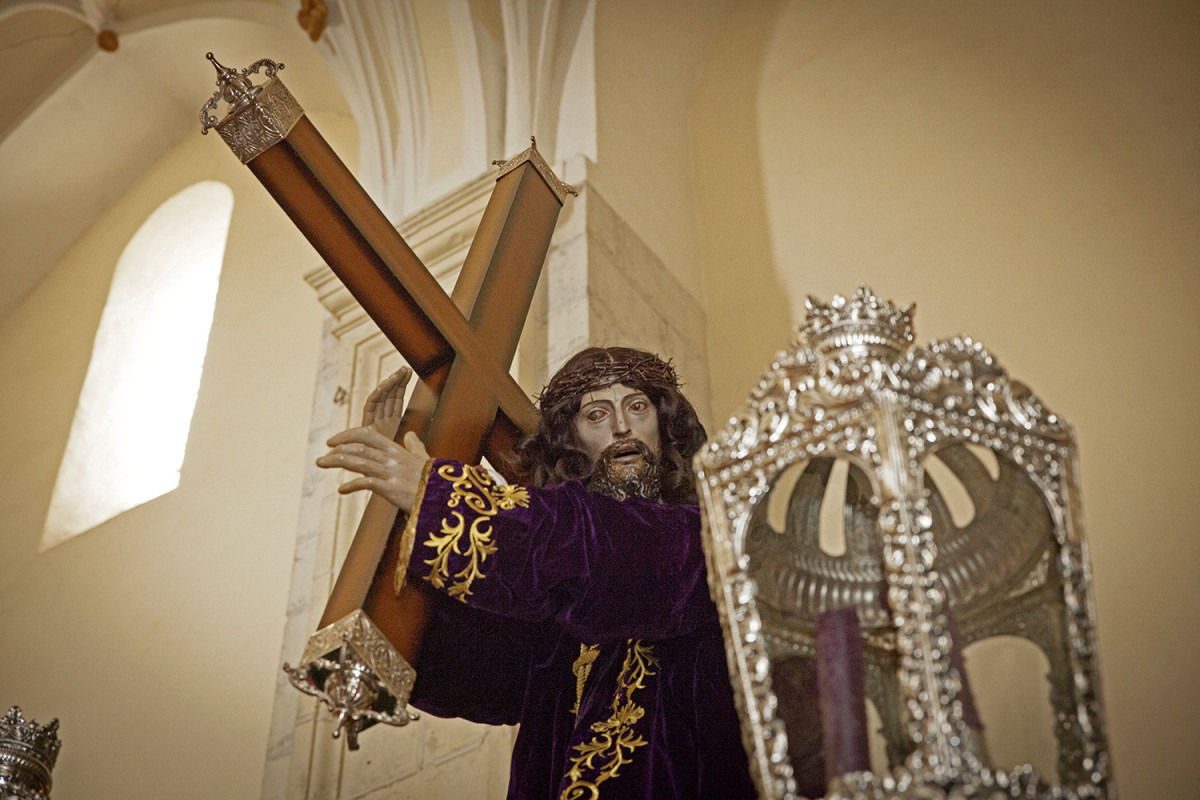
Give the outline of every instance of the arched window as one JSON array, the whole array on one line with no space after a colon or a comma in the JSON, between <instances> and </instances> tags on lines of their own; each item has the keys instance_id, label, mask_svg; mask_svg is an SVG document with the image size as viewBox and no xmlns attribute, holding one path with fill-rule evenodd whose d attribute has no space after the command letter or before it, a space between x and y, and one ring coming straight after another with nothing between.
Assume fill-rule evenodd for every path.
<instances>
[{"instance_id":1,"label":"arched window","mask_svg":"<svg viewBox=\"0 0 1200 800\"><path fill-rule=\"evenodd\" d=\"M132 237L119 259L93 345L93 351L53 492L42 539L44 550L177 487L206 350L233 205L232 191L222 183L204 180L181 191L159 206Z\"/></svg>"}]
</instances>

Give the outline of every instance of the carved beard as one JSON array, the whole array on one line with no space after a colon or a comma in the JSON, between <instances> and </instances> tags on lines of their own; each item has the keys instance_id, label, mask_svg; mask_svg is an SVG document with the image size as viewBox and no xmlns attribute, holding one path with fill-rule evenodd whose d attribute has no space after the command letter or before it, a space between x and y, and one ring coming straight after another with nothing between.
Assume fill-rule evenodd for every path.
<instances>
[{"instance_id":1,"label":"carved beard","mask_svg":"<svg viewBox=\"0 0 1200 800\"><path fill-rule=\"evenodd\" d=\"M662 469L660 460L645 443L634 438L612 443L600 455L587 482L587 489L621 500L631 497L639 497L656 500L660 498ZM617 457L635 452L641 454L641 459L630 463L618 462Z\"/></svg>"}]
</instances>

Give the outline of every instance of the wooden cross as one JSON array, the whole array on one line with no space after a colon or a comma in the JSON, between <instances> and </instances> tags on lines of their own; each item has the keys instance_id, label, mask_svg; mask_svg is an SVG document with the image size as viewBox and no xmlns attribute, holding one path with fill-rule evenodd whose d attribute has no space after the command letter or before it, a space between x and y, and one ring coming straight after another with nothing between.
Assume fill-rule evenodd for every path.
<instances>
[{"instance_id":1,"label":"wooden cross","mask_svg":"<svg viewBox=\"0 0 1200 800\"><path fill-rule=\"evenodd\" d=\"M452 295L448 296L325 141L275 74L281 65L263 59L238 73L220 64L208 54L218 73L218 90L200 113L204 132L214 127L266 188L421 379L396 438L416 430L432 455L476 464L483 454L511 481L506 455L519 438L537 428L537 410L508 373L565 195L575 191L555 177L534 146L507 162L498 162L500 173ZM332 645L350 644L362 624L360 609L410 666L416 661L430 601L424 590L406 585L397 595L392 580L400 559L395 507L372 493L321 620L301 662L315 658ZM403 709L413 674L388 682L388 675L379 676ZM208 115L220 98L230 103L230 112L220 122ZM248 77L264 66L268 81L255 87ZM370 665L385 673L387 665Z\"/></svg>"}]
</instances>

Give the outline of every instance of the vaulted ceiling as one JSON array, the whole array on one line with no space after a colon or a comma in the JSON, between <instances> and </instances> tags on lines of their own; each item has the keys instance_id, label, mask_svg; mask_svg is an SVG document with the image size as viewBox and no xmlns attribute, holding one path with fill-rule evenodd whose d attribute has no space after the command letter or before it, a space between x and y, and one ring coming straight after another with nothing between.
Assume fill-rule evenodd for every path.
<instances>
[{"instance_id":1,"label":"vaulted ceiling","mask_svg":"<svg viewBox=\"0 0 1200 800\"><path fill-rule=\"evenodd\" d=\"M289 74L304 82L306 109L347 112L347 107L322 61L289 9L274 1L208 3L191 0L62 0L0 1L0 67L5 77L0 84L0 242L3 248L4 281L0 281L0 320L5 319L86 228L183 137L199 135L198 111L215 87L213 69L203 56L210 49L234 64L244 64L264 55L286 62Z\"/></svg>"},{"instance_id":2,"label":"vaulted ceiling","mask_svg":"<svg viewBox=\"0 0 1200 800\"><path fill-rule=\"evenodd\" d=\"M591 71L571 65L590 33L591 0L451 0L339 0L329 3L328 25L315 45L296 19L299 0L0 0L0 195L0 245L5 280L0 281L0 321L4 321L90 225L128 191L145 171L186 137L199 135L199 109L214 89L214 73L204 54L212 50L225 65L240 68L264 56L286 64L285 79L309 114L334 113L353 117L359 129L360 180L385 211L396 220L486 168L488 161L522 149L533 131L548 158L562 132L557 114L567 75L574 97L591 97ZM593 151L575 139L570 152Z\"/></svg>"}]
</instances>

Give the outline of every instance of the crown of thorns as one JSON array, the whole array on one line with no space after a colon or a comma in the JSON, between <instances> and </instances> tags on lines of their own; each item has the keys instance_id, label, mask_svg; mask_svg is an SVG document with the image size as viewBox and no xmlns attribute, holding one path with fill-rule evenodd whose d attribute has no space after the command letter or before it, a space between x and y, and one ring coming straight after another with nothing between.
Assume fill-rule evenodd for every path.
<instances>
[{"instance_id":1,"label":"crown of thorns","mask_svg":"<svg viewBox=\"0 0 1200 800\"><path fill-rule=\"evenodd\" d=\"M669 362L650 354L619 360L607 359L595 362L569 372L556 374L537 397L540 408L545 409L549 406L579 397L587 392L606 387L616 383L631 384L646 384L679 390L680 384L675 370Z\"/></svg>"}]
</instances>

